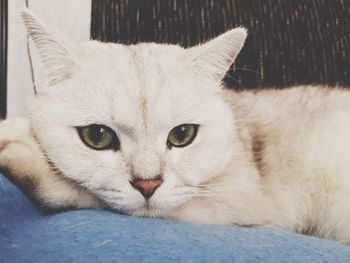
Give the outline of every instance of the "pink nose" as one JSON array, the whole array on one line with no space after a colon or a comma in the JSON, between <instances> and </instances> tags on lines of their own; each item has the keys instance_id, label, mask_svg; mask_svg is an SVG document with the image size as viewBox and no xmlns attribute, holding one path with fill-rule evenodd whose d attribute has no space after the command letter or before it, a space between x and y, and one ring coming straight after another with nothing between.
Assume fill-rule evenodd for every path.
<instances>
[{"instance_id":1,"label":"pink nose","mask_svg":"<svg viewBox=\"0 0 350 263\"><path fill-rule=\"evenodd\" d=\"M132 186L141 192L141 194L146 198L144 199L149 199L154 193L157 188L163 183L163 180L159 177L158 177L154 179L147 179L147 180L136 178L130 182Z\"/></svg>"}]
</instances>

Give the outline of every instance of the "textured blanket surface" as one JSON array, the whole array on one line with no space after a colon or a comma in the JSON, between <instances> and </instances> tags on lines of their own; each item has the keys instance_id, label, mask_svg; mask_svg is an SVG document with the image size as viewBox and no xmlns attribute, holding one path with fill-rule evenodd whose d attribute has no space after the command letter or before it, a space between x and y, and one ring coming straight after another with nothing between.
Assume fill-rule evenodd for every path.
<instances>
[{"instance_id":1,"label":"textured blanket surface","mask_svg":"<svg viewBox=\"0 0 350 263\"><path fill-rule=\"evenodd\" d=\"M0 263L24 262L28 263L51 262L153 262L297 262L339 262L350 263L350 247L337 243L278 230L273 230L265 228L245 228L202 225L196 225L168 220L129 217L106 211L94 210L86 210L70 211L52 215L46 215L39 211L18 188L0 174Z\"/></svg>"}]
</instances>

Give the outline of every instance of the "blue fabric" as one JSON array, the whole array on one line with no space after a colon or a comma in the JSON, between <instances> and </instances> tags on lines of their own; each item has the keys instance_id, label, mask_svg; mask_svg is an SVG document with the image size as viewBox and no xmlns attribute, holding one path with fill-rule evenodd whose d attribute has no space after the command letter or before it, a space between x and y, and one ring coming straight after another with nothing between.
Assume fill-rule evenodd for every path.
<instances>
[{"instance_id":1,"label":"blue fabric","mask_svg":"<svg viewBox=\"0 0 350 263\"><path fill-rule=\"evenodd\" d=\"M94 210L88 210L70 211L53 215L45 215L39 212L21 192L18 188L0 174L0 263L15 262L46 262L149 262L299 262L350 262L350 247L337 243L278 230L273 230L265 228L244 228L202 225L196 225L168 220L129 217L106 211Z\"/></svg>"}]
</instances>

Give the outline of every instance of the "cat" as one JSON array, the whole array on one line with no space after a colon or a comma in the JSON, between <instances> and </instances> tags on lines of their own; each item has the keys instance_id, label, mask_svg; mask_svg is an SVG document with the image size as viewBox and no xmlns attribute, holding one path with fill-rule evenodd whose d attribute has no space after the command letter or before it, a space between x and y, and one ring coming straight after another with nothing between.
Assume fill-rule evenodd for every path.
<instances>
[{"instance_id":1,"label":"cat","mask_svg":"<svg viewBox=\"0 0 350 263\"><path fill-rule=\"evenodd\" d=\"M87 208L103 208L134 216L170 218L195 223L281 228L350 244L350 92L343 89L317 86L300 86L282 90L234 91L223 86L222 80L244 44L247 34L245 28L235 28L205 43L186 49L176 45L145 43L130 46L94 41L77 43L52 31L27 9L22 15L29 34L39 52L48 72L48 80L41 85L30 109L29 119L8 119L0 123L0 167L8 172L8 176L31 196L40 206L53 210Z\"/></svg>"}]
</instances>

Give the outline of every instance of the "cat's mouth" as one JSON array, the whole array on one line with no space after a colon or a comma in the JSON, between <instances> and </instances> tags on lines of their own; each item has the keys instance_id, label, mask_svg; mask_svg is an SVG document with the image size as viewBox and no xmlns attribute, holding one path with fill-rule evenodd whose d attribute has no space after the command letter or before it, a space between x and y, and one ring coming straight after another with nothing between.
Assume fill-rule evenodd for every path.
<instances>
[{"instance_id":1,"label":"cat's mouth","mask_svg":"<svg viewBox=\"0 0 350 263\"><path fill-rule=\"evenodd\" d=\"M163 188L163 184L154 194L155 195L148 196L142 193L139 189L134 189L131 195L129 192L124 193L123 191L104 187L102 192L95 192L105 203L109 208L111 210L117 213L142 217L166 217L173 210L187 202L193 198L193 187L183 186L179 186L172 188Z\"/></svg>"},{"instance_id":2,"label":"cat's mouth","mask_svg":"<svg viewBox=\"0 0 350 263\"><path fill-rule=\"evenodd\" d=\"M133 204L123 204L109 200L104 200L102 201L106 204L105 209L109 210L116 213L121 214L133 216L144 217L161 217L161 214L165 213L154 203L154 201L147 199L146 199L141 202L137 204L131 205Z\"/></svg>"}]
</instances>

